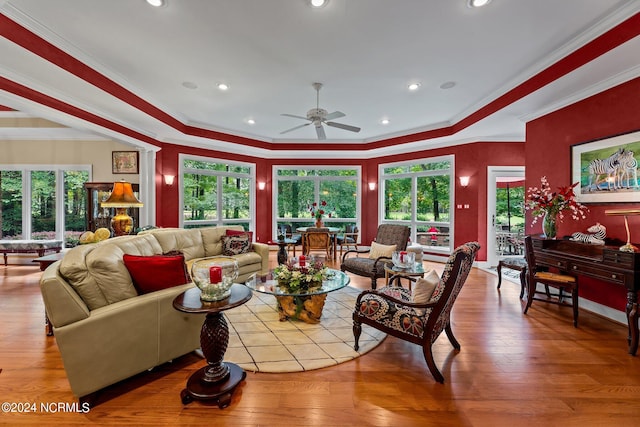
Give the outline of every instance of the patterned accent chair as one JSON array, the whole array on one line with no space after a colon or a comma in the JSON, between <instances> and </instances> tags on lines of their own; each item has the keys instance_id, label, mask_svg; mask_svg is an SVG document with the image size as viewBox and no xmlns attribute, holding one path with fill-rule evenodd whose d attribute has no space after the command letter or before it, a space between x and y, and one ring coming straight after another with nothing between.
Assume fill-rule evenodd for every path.
<instances>
[{"instance_id":1,"label":"patterned accent chair","mask_svg":"<svg viewBox=\"0 0 640 427\"><path fill-rule=\"evenodd\" d=\"M359 254L370 254L371 247L361 247L357 249L347 251L343 254L340 267L343 272L349 272L354 274L371 278L371 283L372 289L376 289L378 278L384 277L385 274L384 267L386 263L391 261L391 257L379 257L375 259L368 257L360 257ZM396 250L401 251L405 250L410 236L410 231L409 227L403 225L383 224L378 227L376 238L373 241L382 245L396 245Z\"/></svg>"},{"instance_id":2,"label":"patterned accent chair","mask_svg":"<svg viewBox=\"0 0 640 427\"><path fill-rule=\"evenodd\" d=\"M425 359L430 372L437 382L444 383L444 378L435 364L431 347L443 330L456 350L460 350L460 345L454 336L451 327L450 316L453 305L466 280L480 246L477 242L469 242L455 249L446 262L443 273L432 294L429 302L421 304L412 303L411 291L405 288L394 286L385 287L378 290L365 290L358 296L353 314L354 350L358 350L361 331L363 323L396 337L422 346Z\"/></svg>"}]
</instances>

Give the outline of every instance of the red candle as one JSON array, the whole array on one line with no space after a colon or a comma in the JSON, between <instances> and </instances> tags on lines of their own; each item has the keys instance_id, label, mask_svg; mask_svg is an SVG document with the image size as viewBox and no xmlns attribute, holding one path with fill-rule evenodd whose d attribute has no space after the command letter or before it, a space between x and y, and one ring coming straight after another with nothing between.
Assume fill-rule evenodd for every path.
<instances>
[{"instance_id":1,"label":"red candle","mask_svg":"<svg viewBox=\"0 0 640 427\"><path fill-rule=\"evenodd\" d=\"M299 265L300 267L304 267L306 264L306 259L304 255L300 255L299 260Z\"/></svg>"},{"instance_id":2,"label":"red candle","mask_svg":"<svg viewBox=\"0 0 640 427\"><path fill-rule=\"evenodd\" d=\"M210 268L210 283L218 283L222 282L222 268L218 266L213 266L211 267Z\"/></svg>"},{"instance_id":3,"label":"red candle","mask_svg":"<svg viewBox=\"0 0 640 427\"><path fill-rule=\"evenodd\" d=\"M405 251L401 251L400 254L400 262L404 263L406 258L407 252Z\"/></svg>"}]
</instances>

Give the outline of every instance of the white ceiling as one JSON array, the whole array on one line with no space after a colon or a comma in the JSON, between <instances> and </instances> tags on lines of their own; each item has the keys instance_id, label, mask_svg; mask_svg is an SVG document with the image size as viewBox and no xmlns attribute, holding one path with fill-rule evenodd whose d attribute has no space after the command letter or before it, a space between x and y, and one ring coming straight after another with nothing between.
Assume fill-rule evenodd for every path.
<instances>
[{"instance_id":1,"label":"white ceiling","mask_svg":"<svg viewBox=\"0 0 640 427\"><path fill-rule=\"evenodd\" d=\"M59 66L8 39L0 37L0 76L121 126L106 125L70 114L68 108L46 107L0 85L0 103L24 112L141 146L145 142L137 133L157 140L267 156L270 151L293 147L300 149L328 148L318 143L313 125L283 135L279 132L306 122L280 114L304 115L317 104L312 82L321 82L320 107L347 115L334 121L363 128L358 134L325 126L328 146L350 147L350 155L358 155L358 147L370 154L388 154L432 146L475 141L523 141L526 121L597 92L640 75L640 36L635 38L535 91L528 92L455 131L449 130L522 83L529 88L532 77L640 11L640 0L494 0L485 8L470 9L464 0L332 0L322 9L311 9L304 0L169 0L165 7L153 8L143 0L0 0L0 12L27 29L20 36L33 32L90 68L83 68L58 55L64 61ZM420 82L419 91L407 91L409 82ZM231 87L224 93L216 88L222 81ZM452 89L440 89L445 82L456 82ZM91 79L101 75L112 81L97 82ZM424 132L431 130L443 130L443 135ZM418 134L408 142L401 137ZM387 126L379 122L384 118L391 120ZM184 87L193 82L196 89Z\"/></svg>"}]
</instances>

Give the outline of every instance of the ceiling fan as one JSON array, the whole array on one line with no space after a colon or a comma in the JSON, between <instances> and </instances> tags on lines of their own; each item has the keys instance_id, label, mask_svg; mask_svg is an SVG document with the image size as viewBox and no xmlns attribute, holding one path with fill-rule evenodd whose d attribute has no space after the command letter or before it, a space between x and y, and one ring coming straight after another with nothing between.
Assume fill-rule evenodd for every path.
<instances>
[{"instance_id":1,"label":"ceiling fan","mask_svg":"<svg viewBox=\"0 0 640 427\"><path fill-rule=\"evenodd\" d=\"M323 124L333 127L353 132L359 132L361 128L331 121L329 121L346 116L345 114L339 111L328 113L326 110L319 107L319 92L322 87L322 83L313 83L312 85L317 93L317 101L316 108L313 108L308 111L306 117L290 114L280 114L283 116L297 118L310 121L308 123L302 124L281 132L280 134L284 134L301 128L313 124L316 130L317 136L319 140L326 140L325 130L324 132Z\"/></svg>"}]
</instances>

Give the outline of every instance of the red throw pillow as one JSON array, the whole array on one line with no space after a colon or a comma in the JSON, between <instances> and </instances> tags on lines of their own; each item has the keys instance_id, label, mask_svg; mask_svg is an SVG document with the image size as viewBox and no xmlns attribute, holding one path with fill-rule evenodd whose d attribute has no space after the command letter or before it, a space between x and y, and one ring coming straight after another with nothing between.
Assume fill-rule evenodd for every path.
<instances>
[{"instance_id":1,"label":"red throw pillow","mask_svg":"<svg viewBox=\"0 0 640 427\"><path fill-rule=\"evenodd\" d=\"M244 231L227 229L226 231L226 235L229 236L240 235L244 235L244 234L248 235L250 243L251 242L253 241L253 232L251 231Z\"/></svg>"},{"instance_id":2,"label":"red throw pillow","mask_svg":"<svg viewBox=\"0 0 640 427\"><path fill-rule=\"evenodd\" d=\"M191 282L186 271L184 255L172 255L170 256L164 255L142 256L123 254L123 261L131 276L134 284L139 294L143 294L184 284Z\"/></svg>"}]
</instances>

